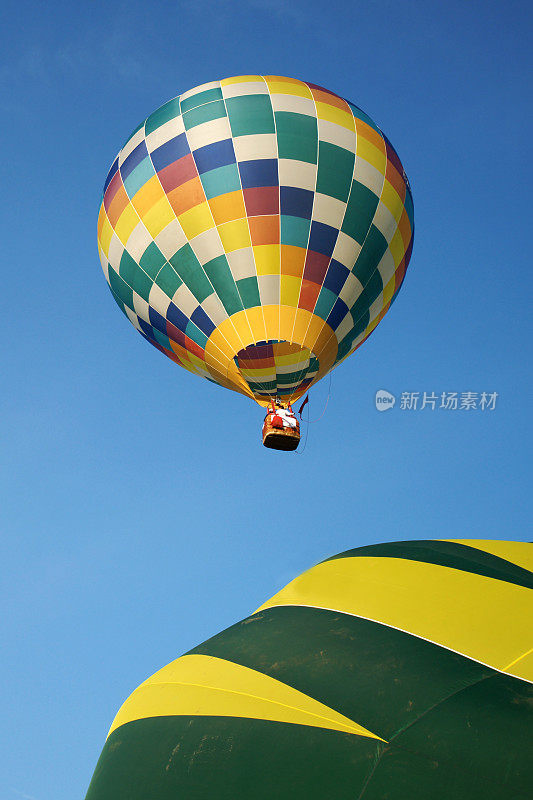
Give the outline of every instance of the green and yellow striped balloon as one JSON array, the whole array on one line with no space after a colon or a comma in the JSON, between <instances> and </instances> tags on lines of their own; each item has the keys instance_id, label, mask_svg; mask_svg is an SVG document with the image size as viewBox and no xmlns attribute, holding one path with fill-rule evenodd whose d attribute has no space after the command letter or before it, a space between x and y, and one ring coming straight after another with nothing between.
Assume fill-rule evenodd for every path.
<instances>
[{"instance_id":1,"label":"green and yellow striped balloon","mask_svg":"<svg viewBox=\"0 0 533 800\"><path fill-rule=\"evenodd\" d=\"M529 800L533 783L531 748L533 657L533 545L517 542L465 540L398 542L355 549L322 562L290 583L252 615L162 668L135 690L116 715L85 800L274 800L357 800Z\"/></svg>"},{"instance_id":2,"label":"green and yellow striped balloon","mask_svg":"<svg viewBox=\"0 0 533 800\"><path fill-rule=\"evenodd\" d=\"M106 179L98 222L98 244L102 266L116 302L139 332L168 357L191 372L268 405L269 398L296 399L359 346L383 318L400 289L411 254L414 222L411 192L402 164L388 139L361 109L330 91L307 82L284 77L250 75L210 82L186 92L155 111L135 130L117 156Z\"/></svg>"}]
</instances>

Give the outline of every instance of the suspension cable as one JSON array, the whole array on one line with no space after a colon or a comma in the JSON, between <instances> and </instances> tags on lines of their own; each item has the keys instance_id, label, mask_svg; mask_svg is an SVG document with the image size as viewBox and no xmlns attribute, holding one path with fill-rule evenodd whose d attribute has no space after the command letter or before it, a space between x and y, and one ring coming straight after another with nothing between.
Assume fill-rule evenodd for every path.
<instances>
[{"instance_id":1,"label":"suspension cable","mask_svg":"<svg viewBox=\"0 0 533 800\"><path fill-rule=\"evenodd\" d=\"M307 420L303 419L301 420L306 423L306 432L304 440L304 444L302 448L298 447L295 453L298 454L303 454L306 448L309 430L309 425L317 422L321 420L325 413L328 405L331 394L331 371L329 377L328 393L324 407L320 416L313 420L309 420L309 416L310 410L308 406L307 413Z\"/></svg>"}]
</instances>

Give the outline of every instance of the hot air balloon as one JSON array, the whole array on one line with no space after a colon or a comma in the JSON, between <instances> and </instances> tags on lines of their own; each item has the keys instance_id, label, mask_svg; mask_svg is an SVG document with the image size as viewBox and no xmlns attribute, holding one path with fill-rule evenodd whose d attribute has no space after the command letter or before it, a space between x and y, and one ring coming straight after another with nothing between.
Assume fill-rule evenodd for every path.
<instances>
[{"instance_id":1,"label":"hot air balloon","mask_svg":"<svg viewBox=\"0 0 533 800\"><path fill-rule=\"evenodd\" d=\"M281 76L236 76L197 87L164 104L135 129L111 166L105 184L98 222L98 246L103 269L116 302L142 336L172 360L193 373L249 397L265 407L274 402L292 413L290 405L362 344L384 316L399 291L410 257L413 238L413 205L408 180L394 148L373 121L357 106L320 86ZM298 428L280 425L287 434L278 445L289 450L291 435L297 445ZM266 430L263 443L272 445L276 430Z\"/></svg>"},{"instance_id":2,"label":"hot air balloon","mask_svg":"<svg viewBox=\"0 0 533 800\"><path fill-rule=\"evenodd\" d=\"M530 750L533 703L532 613L533 609L533 545L517 542L471 540L393 542L356 548L324 561L294 580L248 617L162 668L137 688L117 713L85 800L236 800L285 800L323 798L330 800L510 800L528 800L533 782L533 763Z\"/></svg>"}]
</instances>

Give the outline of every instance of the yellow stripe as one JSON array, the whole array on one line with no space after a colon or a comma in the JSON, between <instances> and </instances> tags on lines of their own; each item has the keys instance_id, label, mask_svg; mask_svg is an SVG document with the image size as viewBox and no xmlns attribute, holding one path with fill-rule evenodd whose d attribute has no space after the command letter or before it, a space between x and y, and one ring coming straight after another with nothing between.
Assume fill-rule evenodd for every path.
<instances>
[{"instance_id":1,"label":"yellow stripe","mask_svg":"<svg viewBox=\"0 0 533 800\"><path fill-rule=\"evenodd\" d=\"M437 565L393 558L347 557L324 562L295 579L257 611L284 605L299 605L330 609L352 614L397 628L436 643L502 671L533 681L533 661L523 658L532 644L533 592L525 587Z\"/></svg>"},{"instance_id":2,"label":"yellow stripe","mask_svg":"<svg viewBox=\"0 0 533 800\"><path fill-rule=\"evenodd\" d=\"M275 380L276 375L276 371L274 367L269 368L261 369L248 369L240 368L241 373L248 379L270 378L271 380Z\"/></svg>"},{"instance_id":3,"label":"yellow stripe","mask_svg":"<svg viewBox=\"0 0 533 800\"><path fill-rule=\"evenodd\" d=\"M171 222L176 219L175 215L170 205L167 197L163 196L148 210L142 216L142 221L154 240L160 232Z\"/></svg>"},{"instance_id":4,"label":"yellow stripe","mask_svg":"<svg viewBox=\"0 0 533 800\"><path fill-rule=\"evenodd\" d=\"M247 219L237 219L218 226L218 230L224 251L228 253L251 246L251 241Z\"/></svg>"},{"instance_id":5,"label":"yellow stripe","mask_svg":"<svg viewBox=\"0 0 533 800\"><path fill-rule=\"evenodd\" d=\"M115 226L115 232L122 243L125 246L132 232L139 222L139 217L135 209L131 203L128 203L125 207Z\"/></svg>"},{"instance_id":6,"label":"yellow stripe","mask_svg":"<svg viewBox=\"0 0 533 800\"><path fill-rule=\"evenodd\" d=\"M234 356L245 346L261 341L273 339L282 339L313 353L319 362L319 371L313 379L314 384L331 369L335 361L338 345L334 332L326 322L305 309L290 309L288 314L286 306L266 305L238 312L231 317L223 320L211 334L205 348L205 359L206 365L215 380L222 385L253 397L259 405L268 406L268 400L258 395L254 396L245 382L233 360ZM246 341L244 325L252 329L255 340ZM292 394L292 400L297 400L308 387ZM236 335L235 330L240 330L242 334L240 341Z\"/></svg>"},{"instance_id":7,"label":"yellow stripe","mask_svg":"<svg viewBox=\"0 0 533 800\"><path fill-rule=\"evenodd\" d=\"M277 366L299 366L309 361L311 354L306 348L300 349L295 349L298 346L290 345L293 349L293 353L283 354L277 354L277 345L276 347L275 362Z\"/></svg>"},{"instance_id":8,"label":"yellow stripe","mask_svg":"<svg viewBox=\"0 0 533 800\"><path fill-rule=\"evenodd\" d=\"M287 305L297 307L302 281L301 277L298 277L281 274L281 287L280 291L281 303Z\"/></svg>"},{"instance_id":9,"label":"yellow stripe","mask_svg":"<svg viewBox=\"0 0 533 800\"><path fill-rule=\"evenodd\" d=\"M187 655L176 660L157 672L137 688L123 705L112 724L109 734L118 727L132 721L155 716L224 716L266 720L304 725L340 731L370 738L382 739L343 715L290 686L252 669L215 657L200 655Z\"/></svg>"},{"instance_id":10,"label":"yellow stripe","mask_svg":"<svg viewBox=\"0 0 533 800\"><path fill-rule=\"evenodd\" d=\"M518 566L533 572L533 545L527 542L513 541L487 540L466 540L450 539L442 541L449 541L454 542L478 549L504 559Z\"/></svg>"},{"instance_id":11,"label":"yellow stripe","mask_svg":"<svg viewBox=\"0 0 533 800\"><path fill-rule=\"evenodd\" d=\"M113 229L109 222L107 216L105 216L102 226L102 230L99 239L102 250L107 259L109 254L109 249L113 234Z\"/></svg>"},{"instance_id":12,"label":"yellow stripe","mask_svg":"<svg viewBox=\"0 0 533 800\"><path fill-rule=\"evenodd\" d=\"M384 307L390 302L394 294L395 284L395 274L390 279L386 285L383 290L383 303Z\"/></svg>"},{"instance_id":13,"label":"yellow stripe","mask_svg":"<svg viewBox=\"0 0 533 800\"><path fill-rule=\"evenodd\" d=\"M203 202L198 205L179 215L178 219L186 237L190 240L194 238L201 233L214 227L213 218L209 206L207 202Z\"/></svg>"},{"instance_id":14,"label":"yellow stripe","mask_svg":"<svg viewBox=\"0 0 533 800\"><path fill-rule=\"evenodd\" d=\"M367 140L361 133L357 138L356 152L357 156L362 158L373 166L383 175L385 174L387 161L386 155L384 149L378 148L374 143Z\"/></svg>"},{"instance_id":15,"label":"yellow stripe","mask_svg":"<svg viewBox=\"0 0 533 800\"><path fill-rule=\"evenodd\" d=\"M280 262L280 244L266 244L253 246L253 250L257 274L258 276L275 274L279 275L281 271Z\"/></svg>"},{"instance_id":16,"label":"yellow stripe","mask_svg":"<svg viewBox=\"0 0 533 800\"><path fill-rule=\"evenodd\" d=\"M317 114L319 119L326 120L336 124L352 132L355 132L355 125L353 116L351 111L347 111L323 102L316 102Z\"/></svg>"},{"instance_id":17,"label":"yellow stripe","mask_svg":"<svg viewBox=\"0 0 533 800\"><path fill-rule=\"evenodd\" d=\"M280 76L264 76L266 83L271 94L283 94L299 96L312 99L312 93L306 84L300 81L293 79L286 79Z\"/></svg>"},{"instance_id":18,"label":"yellow stripe","mask_svg":"<svg viewBox=\"0 0 533 800\"><path fill-rule=\"evenodd\" d=\"M385 179L382 189L380 199L390 212L398 224L404 209L404 205L394 187Z\"/></svg>"},{"instance_id":19,"label":"yellow stripe","mask_svg":"<svg viewBox=\"0 0 533 800\"><path fill-rule=\"evenodd\" d=\"M391 253L396 267L398 267L404 256L405 256L406 248L401 235L399 228L397 228L391 240L389 245L389 249Z\"/></svg>"},{"instance_id":20,"label":"yellow stripe","mask_svg":"<svg viewBox=\"0 0 533 800\"><path fill-rule=\"evenodd\" d=\"M229 78L223 79L219 82L221 86L226 86L230 85L243 83L248 82L260 82L263 80L262 76L256 75L245 75L241 76L237 76Z\"/></svg>"}]
</instances>

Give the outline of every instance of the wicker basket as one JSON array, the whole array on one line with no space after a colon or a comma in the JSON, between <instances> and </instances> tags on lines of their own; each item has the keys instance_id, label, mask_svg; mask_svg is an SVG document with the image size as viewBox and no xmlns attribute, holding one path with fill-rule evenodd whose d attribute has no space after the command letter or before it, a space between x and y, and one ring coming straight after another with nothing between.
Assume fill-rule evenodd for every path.
<instances>
[{"instance_id":1,"label":"wicker basket","mask_svg":"<svg viewBox=\"0 0 533 800\"><path fill-rule=\"evenodd\" d=\"M283 427L283 428L274 427L271 422L271 416L269 413L265 419L262 432L263 438L263 445L268 448L287 451L295 450L298 446L300 439L299 425L297 424L296 428Z\"/></svg>"}]
</instances>

